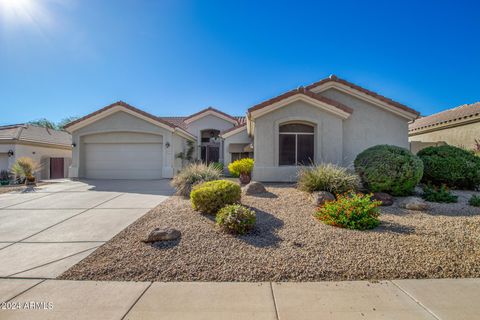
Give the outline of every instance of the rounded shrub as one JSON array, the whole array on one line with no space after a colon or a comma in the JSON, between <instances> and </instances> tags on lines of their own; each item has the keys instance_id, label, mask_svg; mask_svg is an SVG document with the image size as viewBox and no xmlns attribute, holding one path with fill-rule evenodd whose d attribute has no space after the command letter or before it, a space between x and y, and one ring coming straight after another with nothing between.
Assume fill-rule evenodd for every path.
<instances>
[{"instance_id":1,"label":"rounded shrub","mask_svg":"<svg viewBox=\"0 0 480 320\"><path fill-rule=\"evenodd\" d=\"M385 192L397 196L404 196L412 193L416 185L420 182L423 172L423 163L419 158L406 149L397 146L387 145L378 145L367 149L360 153L356 158L354 162L355 170L359 175L364 187L373 192Z\"/></svg>"},{"instance_id":2,"label":"rounded shrub","mask_svg":"<svg viewBox=\"0 0 480 320\"><path fill-rule=\"evenodd\" d=\"M256 212L244 206L238 204L234 204L223 207L217 214L216 217L216 224L222 228L230 232L238 234L245 234L249 230L254 227L256 220Z\"/></svg>"},{"instance_id":3,"label":"rounded shrub","mask_svg":"<svg viewBox=\"0 0 480 320\"><path fill-rule=\"evenodd\" d=\"M298 189L306 192L325 191L335 194L343 193L349 191L357 191L359 184L359 178L357 174L348 171L346 168L337 166L333 164L321 164L311 167L307 167L300 170L299 177L297 185Z\"/></svg>"},{"instance_id":4,"label":"rounded shrub","mask_svg":"<svg viewBox=\"0 0 480 320\"><path fill-rule=\"evenodd\" d=\"M238 203L241 197L241 189L239 185L233 182L224 180L217 180L215 181L206 182L193 187L193 189L190 195L192 206L194 209L203 213L216 214L219 210L227 205Z\"/></svg>"},{"instance_id":5,"label":"rounded shrub","mask_svg":"<svg viewBox=\"0 0 480 320\"><path fill-rule=\"evenodd\" d=\"M222 170L217 166L213 164L207 165L200 163L192 163L184 168L172 179L171 184L176 190L177 195L185 196L185 197L189 196L193 186L204 182L216 180L220 179L222 175Z\"/></svg>"},{"instance_id":6,"label":"rounded shrub","mask_svg":"<svg viewBox=\"0 0 480 320\"><path fill-rule=\"evenodd\" d=\"M372 194L341 194L343 195L338 195L336 200L327 202L321 207L318 210L315 215L318 219L327 224L345 228L362 230L374 228L379 225L379 211L378 206L382 203L379 201L371 201Z\"/></svg>"},{"instance_id":7,"label":"rounded shrub","mask_svg":"<svg viewBox=\"0 0 480 320\"><path fill-rule=\"evenodd\" d=\"M235 161L229 164L228 167L229 172L234 176L240 176L240 174L249 174L252 172L254 165L254 159L248 158L244 158Z\"/></svg>"},{"instance_id":8,"label":"rounded shrub","mask_svg":"<svg viewBox=\"0 0 480 320\"><path fill-rule=\"evenodd\" d=\"M479 187L480 183L480 157L476 156L472 153L463 149L447 145L433 147L428 147L418 152L418 155L423 162L424 166L424 172L422 180L426 183L430 183L436 185L446 184L449 188L469 189L473 190Z\"/></svg>"}]
</instances>

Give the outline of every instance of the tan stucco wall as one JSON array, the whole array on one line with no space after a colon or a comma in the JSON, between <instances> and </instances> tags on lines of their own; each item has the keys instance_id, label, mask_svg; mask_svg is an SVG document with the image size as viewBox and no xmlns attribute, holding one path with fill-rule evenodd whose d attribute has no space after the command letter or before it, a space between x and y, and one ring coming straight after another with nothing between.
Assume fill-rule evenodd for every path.
<instances>
[{"instance_id":1,"label":"tan stucco wall","mask_svg":"<svg viewBox=\"0 0 480 320\"><path fill-rule=\"evenodd\" d=\"M475 139L480 140L480 122L476 122L462 125L443 129L435 131L419 134L412 135L409 137L409 141L414 142L416 141L432 143L441 142L446 142L447 144L465 148L469 149L473 149L475 146Z\"/></svg>"},{"instance_id":2,"label":"tan stucco wall","mask_svg":"<svg viewBox=\"0 0 480 320\"><path fill-rule=\"evenodd\" d=\"M337 116L322 110L317 107L302 101L295 101L288 105L255 119L254 147L255 165L253 175L253 179L260 181L295 181L297 175L298 167L294 166L278 166L278 133L279 127L282 123L291 122L305 122L314 125L315 145L315 162L324 162L341 163L342 159L342 143L343 139L342 120Z\"/></svg>"},{"instance_id":3,"label":"tan stucco wall","mask_svg":"<svg viewBox=\"0 0 480 320\"><path fill-rule=\"evenodd\" d=\"M365 149L372 146L380 144L388 144L403 147L409 149L408 136L408 120L367 102L342 92L335 89L329 89L319 94L332 99L333 99L346 105L353 109L353 113L348 119L344 121L343 128L343 165L347 167L351 166L356 156Z\"/></svg>"},{"instance_id":4,"label":"tan stucco wall","mask_svg":"<svg viewBox=\"0 0 480 320\"><path fill-rule=\"evenodd\" d=\"M23 143L7 144L0 144L0 153L5 153L9 150L14 150L14 156L8 158L8 169L12 166L19 157L27 157L31 158L41 166L37 176L38 179L50 179L50 165L49 158L54 157L65 158L64 162L65 170L65 177L68 177L68 169L72 156L72 150L53 146L52 147L33 144L27 144Z\"/></svg>"},{"instance_id":5,"label":"tan stucco wall","mask_svg":"<svg viewBox=\"0 0 480 320\"><path fill-rule=\"evenodd\" d=\"M252 142L252 140L248 135L247 131L245 126L245 129L235 134L224 139L223 144L223 151L224 165L226 169L229 163L231 163L231 153L227 150L229 150L229 145L232 144L247 144Z\"/></svg>"},{"instance_id":6,"label":"tan stucco wall","mask_svg":"<svg viewBox=\"0 0 480 320\"><path fill-rule=\"evenodd\" d=\"M72 164L69 171L69 177L83 177L84 174L82 165L83 161L82 151L84 138L88 139L88 135L103 133L128 133L130 132L154 134L162 136L164 146L168 141L171 147L163 149L163 157L162 162L163 164L162 177L172 177L174 173L175 160L174 155L181 151L178 141L173 139L174 134L166 129L124 112L120 111L115 113L90 124L77 130L72 133L72 138L76 146L73 150L72 159ZM119 134L118 137L123 137Z\"/></svg>"}]
</instances>

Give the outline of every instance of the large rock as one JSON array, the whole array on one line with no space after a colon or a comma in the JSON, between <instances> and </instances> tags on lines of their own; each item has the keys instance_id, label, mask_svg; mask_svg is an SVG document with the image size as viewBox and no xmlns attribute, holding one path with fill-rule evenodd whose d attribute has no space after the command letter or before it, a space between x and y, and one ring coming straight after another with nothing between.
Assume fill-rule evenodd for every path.
<instances>
[{"instance_id":1,"label":"large rock","mask_svg":"<svg viewBox=\"0 0 480 320\"><path fill-rule=\"evenodd\" d=\"M424 211L428 209L428 205L423 199L416 197L407 197L398 205L401 207L409 210Z\"/></svg>"},{"instance_id":2,"label":"large rock","mask_svg":"<svg viewBox=\"0 0 480 320\"><path fill-rule=\"evenodd\" d=\"M150 233L145 240L142 240L143 242L148 243L160 241L165 241L178 239L181 235L180 231L176 229L168 227L162 227L160 228L156 228L150 232Z\"/></svg>"},{"instance_id":3,"label":"large rock","mask_svg":"<svg viewBox=\"0 0 480 320\"><path fill-rule=\"evenodd\" d=\"M326 191L320 191L316 192L313 192L312 195L313 204L317 206L321 206L322 205L326 202L328 201L332 201L336 200L335 196L331 193Z\"/></svg>"},{"instance_id":4,"label":"large rock","mask_svg":"<svg viewBox=\"0 0 480 320\"><path fill-rule=\"evenodd\" d=\"M267 191L261 182L252 181L241 188L244 194L248 195L252 195L266 193Z\"/></svg>"},{"instance_id":5,"label":"large rock","mask_svg":"<svg viewBox=\"0 0 480 320\"><path fill-rule=\"evenodd\" d=\"M381 206L391 206L393 203L394 202L394 198L390 195L386 193L380 192L375 192L371 198L373 200L381 201L382 202Z\"/></svg>"}]
</instances>

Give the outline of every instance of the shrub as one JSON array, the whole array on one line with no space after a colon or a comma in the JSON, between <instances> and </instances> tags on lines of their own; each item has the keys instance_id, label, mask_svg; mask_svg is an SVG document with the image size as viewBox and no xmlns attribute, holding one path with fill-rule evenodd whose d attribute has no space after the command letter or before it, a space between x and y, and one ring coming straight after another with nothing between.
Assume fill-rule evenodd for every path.
<instances>
[{"instance_id":1,"label":"shrub","mask_svg":"<svg viewBox=\"0 0 480 320\"><path fill-rule=\"evenodd\" d=\"M480 196L472 195L470 199L469 200L469 205L476 207L480 207Z\"/></svg>"},{"instance_id":2,"label":"shrub","mask_svg":"<svg viewBox=\"0 0 480 320\"><path fill-rule=\"evenodd\" d=\"M458 199L458 196L453 195L449 190L445 184L443 184L439 187L427 185L423 188L423 193L422 198L426 200L426 201L444 203L456 203Z\"/></svg>"},{"instance_id":3,"label":"shrub","mask_svg":"<svg viewBox=\"0 0 480 320\"><path fill-rule=\"evenodd\" d=\"M22 181L26 179L32 179L34 176L36 172L40 167L38 163L37 163L32 159L28 157L21 157L16 160L16 161L11 168L11 171L14 176L18 179L22 180Z\"/></svg>"},{"instance_id":4,"label":"shrub","mask_svg":"<svg viewBox=\"0 0 480 320\"><path fill-rule=\"evenodd\" d=\"M176 195L189 196L193 186L197 184L209 181L217 180L221 178L222 172L216 167L212 165L207 165L200 163L192 163L187 166L181 171L172 179L171 184L176 190Z\"/></svg>"},{"instance_id":5,"label":"shrub","mask_svg":"<svg viewBox=\"0 0 480 320\"><path fill-rule=\"evenodd\" d=\"M379 225L379 211L378 207L382 203L379 201L371 201L372 194L343 194L341 195L337 195L337 200L326 202L323 206L319 208L315 215L318 219L327 224L345 228L362 230L374 228Z\"/></svg>"},{"instance_id":6,"label":"shrub","mask_svg":"<svg viewBox=\"0 0 480 320\"><path fill-rule=\"evenodd\" d=\"M230 204L239 203L241 196L241 189L239 185L233 182L224 180L217 180L203 183L199 185L194 186L190 196L193 208L196 210L204 213L215 214L222 208Z\"/></svg>"},{"instance_id":7,"label":"shrub","mask_svg":"<svg viewBox=\"0 0 480 320\"><path fill-rule=\"evenodd\" d=\"M418 155L424 163L424 169L423 182L436 185L447 184L450 188L469 189L476 189L480 184L480 158L468 151L452 146L445 145L436 147L428 147L420 151Z\"/></svg>"},{"instance_id":8,"label":"shrub","mask_svg":"<svg viewBox=\"0 0 480 320\"><path fill-rule=\"evenodd\" d=\"M8 171L6 170L1 170L0 173L0 181L6 181L4 180L8 181L10 179L10 175Z\"/></svg>"},{"instance_id":9,"label":"shrub","mask_svg":"<svg viewBox=\"0 0 480 320\"><path fill-rule=\"evenodd\" d=\"M216 224L230 232L240 234L244 234L254 226L256 221L256 212L244 206L238 204L234 204L223 207L217 214L216 217Z\"/></svg>"},{"instance_id":10,"label":"shrub","mask_svg":"<svg viewBox=\"0 0 480 320\"><path fill-rule=\"evenodd\" d=\"M395 196L401 196L411 194L422 177L423 171L423 164L421 160L406 149L400 147L388 145L378 145L367 149L360 153L356 158L354 162L355 169L359 176L364 186L372 192L385 192Z\"/></svg>"},{"instance_id":11,"label":"shrub","mask_svg":"<svg viewBox=\"0 0 480 320\"><path fill-rule=\"evenodd\" d=\"M229 164L228 167L229 172L234 176L240 176L241 173L250 175L253 169L254 165L254 160L250 158L245 158L243 159L237 160Z\"/></svg>"},{"instance_id":12,"label":"shrub","mask_svg":"<svg viewBox=\"0 0 480 320\"><path fill-rule=\"evenodd\" d=\"M222 172L223 172L224 168L224 164L221 162L212 162L211 165L215 168L216 168Z\"/></svg>"},{"instance_id":13,"label":"shrub","mask_svg":"<svg viewBox=\"0 0 480 320\"><path fill-rule=\"evenodd\" d=\"M327 191L334 194L344 193L348 191L354 191L358 189L359 181L358 175L351 173L345 168L337 166L333 164L322 164L312 167L308 167L300 170L298 182L297 186L300 190L308 192L321 191Z\"/></svg>"}]
</instances>

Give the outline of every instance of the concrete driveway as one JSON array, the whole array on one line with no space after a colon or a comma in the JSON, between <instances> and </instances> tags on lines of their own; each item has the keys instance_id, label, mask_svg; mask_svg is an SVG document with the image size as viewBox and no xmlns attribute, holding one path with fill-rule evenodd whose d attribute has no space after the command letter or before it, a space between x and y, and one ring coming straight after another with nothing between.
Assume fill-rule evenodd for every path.
<instances>
[{"instance_id":1,"label":"concrete driveway","mask_svg":"<svg viewBox=\"0 0 480 320\"><path fill-rule=\"evenodd\" d=\"M137 181L129 180L98 180L76 181L65 180L35 188L34 191L0 194L0 270L0 277L39 278L54 278L87 256L100 246L151 209L166 199L173 193L168 180Z\"/></svg>"}]
</instances>

